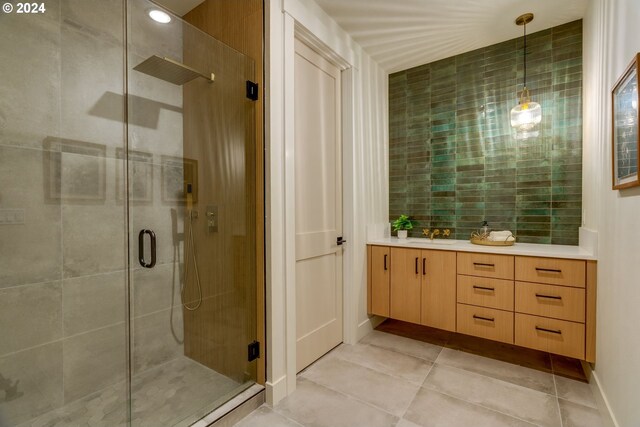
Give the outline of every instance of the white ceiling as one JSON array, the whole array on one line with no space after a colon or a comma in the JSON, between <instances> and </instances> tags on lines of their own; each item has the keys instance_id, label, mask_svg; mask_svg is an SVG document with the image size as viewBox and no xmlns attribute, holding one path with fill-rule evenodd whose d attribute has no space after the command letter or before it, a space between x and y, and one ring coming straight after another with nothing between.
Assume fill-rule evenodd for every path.
<instances>
[{"instance_id":1,"label":"white ceiling","mask_svg":"<svg viewBox=\"0 0 640 427\"><path fill-rule=\"evenodd\" d=\"M155 2L176 14L181 17L203 2L205 0L154 0Z\"/></svg>"},{"instance_id":2,"label":"white ceiling","mask_svg":"<svg viewBox=\"0 0 640 427\"><path fill-rule=\"evenodd\" d=\"M315 0L319 5L331 16L387 71L393 72L428 63L521 36L523 30L514 23L516 17L527 12L535 13L535 20L527 26L527 32L531 33L576 20L584 16L588 0Z\"/></svg>"}]
</instances>

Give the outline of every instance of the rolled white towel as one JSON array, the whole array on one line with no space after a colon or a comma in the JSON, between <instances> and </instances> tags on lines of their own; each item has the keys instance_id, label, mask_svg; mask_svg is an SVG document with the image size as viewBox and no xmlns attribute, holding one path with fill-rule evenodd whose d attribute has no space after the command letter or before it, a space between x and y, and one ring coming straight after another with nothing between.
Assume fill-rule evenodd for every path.
<instances>
[{"instance_id":1,"label":"rolled white towel","mask_svg":"<svg viewBox=\"0 0 640 427\"><path fill-rule=\"evenodd\" d=\"M502 242L509 241L514 241L515 239L511 231L505 230L503 231L491 231L489 235L487 240L492 241L498 241Z\"/></svg>"}]
</instances>

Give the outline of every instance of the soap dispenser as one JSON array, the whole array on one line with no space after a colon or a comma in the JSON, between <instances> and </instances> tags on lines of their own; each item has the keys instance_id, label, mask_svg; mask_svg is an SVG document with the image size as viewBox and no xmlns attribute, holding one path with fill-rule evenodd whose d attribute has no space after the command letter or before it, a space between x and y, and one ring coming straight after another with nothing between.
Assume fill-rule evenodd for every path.
<instances>
[{"instance_id":1,"label":"soap dispenser","mask_svg":"<svg viewBox=\"0 0 640 427\"><path fill-rule=\"evenodd\" d=\"M486 237L489 235L491 230L489 226L487 220L483 221L481 228L481 234Z\"/></svg>"}]
</instances>

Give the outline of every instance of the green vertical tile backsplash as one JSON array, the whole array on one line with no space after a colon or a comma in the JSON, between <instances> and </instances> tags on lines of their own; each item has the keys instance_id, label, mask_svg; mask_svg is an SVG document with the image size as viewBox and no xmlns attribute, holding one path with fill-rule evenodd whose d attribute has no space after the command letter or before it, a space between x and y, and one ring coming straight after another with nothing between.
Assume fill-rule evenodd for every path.
<instances>
[{"instance_id":1,"label":"green vertical tile backsplash","mask_svg":"<svg viewBox=\"0 0 640 427\"><path fill-rule=\"evenodd\" d=\"M527 85L534 100L542 105L543 119L538 137L517 141L513 136L509 120L510 109L517 104L523 81L522 37L389 75L389 121L390 221L404 213L413 217L418 223L411 235L419 237L422 228L450 228L456 239L465 239L487 219L492 229L511 229L521 242L577 245L581 221L582 183L582 20L527 35Z\"/></svg>"}]
</instances>

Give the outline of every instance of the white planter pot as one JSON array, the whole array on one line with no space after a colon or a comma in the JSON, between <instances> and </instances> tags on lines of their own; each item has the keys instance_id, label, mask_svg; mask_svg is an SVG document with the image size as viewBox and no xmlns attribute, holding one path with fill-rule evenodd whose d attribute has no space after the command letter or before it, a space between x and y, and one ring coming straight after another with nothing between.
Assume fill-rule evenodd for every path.
<instances>
[{"instance_id":1,"label":"white planter pot","mask_svg":"<svg viewBox=\"0 0 640 427\"><path fill-rule=\"evenodd\" d=\"M408 230L398 230L397 234L399 239L406 239L408 234Z\"/></svg>"}]
</instances>

